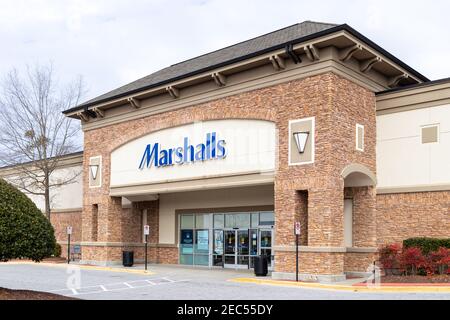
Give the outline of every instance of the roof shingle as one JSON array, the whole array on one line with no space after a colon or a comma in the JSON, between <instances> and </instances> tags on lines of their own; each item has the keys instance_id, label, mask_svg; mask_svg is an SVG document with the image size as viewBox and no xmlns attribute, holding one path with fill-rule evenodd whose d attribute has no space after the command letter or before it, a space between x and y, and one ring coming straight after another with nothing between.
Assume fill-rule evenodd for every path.
<instances>
[{"instance_id":1,"label":"roof shingle","mask_svg":"<svg viewBox=\"0 0 450 320\"><path fill-rule=\"evenodd\" d=\"M296 39L323 31L337 26L336 24L322 23L317 22L305 21L246 41L206 54L178 63L160 70L147 76L132 82L88 101L79 106L88 105L116 97L131 91L135 91L144 88L197 71L232 60L279 45L283 44Z\"/></svg>"}]
</instances>

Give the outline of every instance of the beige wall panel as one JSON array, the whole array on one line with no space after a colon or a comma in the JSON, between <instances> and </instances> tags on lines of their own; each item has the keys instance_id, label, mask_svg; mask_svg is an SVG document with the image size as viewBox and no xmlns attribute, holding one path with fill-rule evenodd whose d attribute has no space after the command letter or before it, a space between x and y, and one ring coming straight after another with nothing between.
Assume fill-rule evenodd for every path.
<instances>
[{"instance_id":1,"label":"beige wall panel","mask_svg":"<svg viewBox=\"0 0 450 320\"><path fill-rule=\"evenodd\" d=\"M420 135L421 126L429 124L429 111L426 109L420 109L406 112L377 116L377 141L415 137Z\"/></svg>"},{"instance_id":2,"label":"beige wall panel","mask_svg":"<svg viewBox=\"0 0 450 320\"><path fill-rule=\"evenodd\" d=\"M83 194L82 183L82 165L77 166L58 169L52 174L51 179L56 183L60 179L66 180L78 174L74 182L57 188L53 188L50 190L51 202L51 210L78 209L82 207L82 198ZM44 210L45 206L44 197L30 194L26 194L36 205L39 209ZM8 181L8 176L4 178Z\"/></svg>"},{"instance_id":3,"label":"beige wall panel","mask_svg":"<svg viewBox=\"0 0 450 320\"><path fill-rule=\"evenodd\" d=\"M437 184L450 184L450 132L443 133L441 128L440 138L439 144L430 144L430 156L431 160L430 173L430 180Z\"/></svg>"},{"instance_id":4,"label":"beige wall panel","mask_svg":"<svg viewBox=\"0 0 450 320\"><path fill-rule=\"evenodd\" d=\"M438 106L439 107L430 108L429 120L431 124L437 123L441 124L440 125L440 129L441 133L447 132L448 134L450 131L450 104L446 104L448 105Z\"/></svg>"},{"instance_id":5,"label":"beige wall panel","mask_svg":"<svg viewBox=\"0 0 450 320\"><path fill-rule=\"evenodd\" d=\"M378 188L412 187L432 185L443 185L450 184L450 105L434 107L377 116L377 158ZM421 144L421 127L439 123L439 143Z\"/></svg>"}]
</instances>

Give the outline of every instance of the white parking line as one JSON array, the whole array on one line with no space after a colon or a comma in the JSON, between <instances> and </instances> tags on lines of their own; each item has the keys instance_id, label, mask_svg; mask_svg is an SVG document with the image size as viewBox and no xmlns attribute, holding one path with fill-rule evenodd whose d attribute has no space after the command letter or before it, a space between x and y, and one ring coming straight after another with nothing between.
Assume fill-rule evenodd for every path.
<instances>
[{"instance_id":1,"label":"white parking line","mask_svg":"<svg viewBox=\"0 0 450 320\"><path fill-rule=\"evenodd\" d=\"M71 296L78 296L83 295L100 293L118 291L143 288L157 286L157 285L172 284L191 281L187 279L181 280L174 280L164 277L162 278L158 278L146 280L140 280L124 282L120 282L101 285L96 285L77 288L78 289L70 288L53 290L49 291L54 293L66 291L71 291L72 293L66 295ZM108 289L107 286L116 286L118 285L123 285L126 287L118 288L112 288ZM148 283L148 285L140 285L132 286L133 283L137 284L144 282ZM91 291L86 291L86 289L95 289Z\"/></svg>"}]
</instances>

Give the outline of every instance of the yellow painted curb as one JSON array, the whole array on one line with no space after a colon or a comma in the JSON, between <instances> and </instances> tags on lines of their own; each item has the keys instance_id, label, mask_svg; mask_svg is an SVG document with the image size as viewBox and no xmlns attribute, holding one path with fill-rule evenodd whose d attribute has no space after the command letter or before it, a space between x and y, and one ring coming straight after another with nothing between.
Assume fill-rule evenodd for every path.
<instances>
[{"instance_id":1,"label":"yellow painted curb","mask_svg":"<svg viewBox=\"0 0 450 320\"><path fill-rule=\"evenodd\" d=\"M4 264L17 264L38 265L54 267L66 267L70 265L71 266L77 266L81 269L87 270L106 271L113 272L126 273L146 275L154 275L155 273L156 272L142 270L132 269L125 269L110 267L95 266L85 265L74 264L54 263L48 263L42 262L38 263L27 261L15 261L13 262L7 262ZM2 264L1 262L0 265Z\"/></svg>"},{"instance_id":2,"label":"yellow painted curb","mask_svg":"<svg viewBox=\"0 0 450 320\"><path fill-rule=\"evenodd\" d=\"M267 280L251 278L236 278L227 280L231 282L244 283L249 283L262 285L279 286L299 287L304 288L309 288L331 290L336 290L358 292L369 292L373 293L394 292L433 293L450 293L450 286L413 286L403 287L397 286L363 287L359 287L340 285L313 283L293 282L287 281Z\"/></svg>"}]
</instances>

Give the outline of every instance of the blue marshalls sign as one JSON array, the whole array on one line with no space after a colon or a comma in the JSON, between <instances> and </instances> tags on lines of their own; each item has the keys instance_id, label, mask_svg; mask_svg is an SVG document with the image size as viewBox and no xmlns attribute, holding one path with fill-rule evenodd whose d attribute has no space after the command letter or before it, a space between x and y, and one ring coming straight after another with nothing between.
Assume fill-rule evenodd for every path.
<instances>
[{"instance_id":1,"label":"blue marshalls sign","mask_svg":"<svg viewBox=\"0 0 450 320\"><path fill-rule=\"evenodd\" d=\"M146 146L139 165L139 169L154 167L164 167L184 164L216 159L222 159L226 157L226 144L225 140L218 140L216 132L211 132L206 134L205 142L195 145L191 144L188 137L183 137L183 145L178 147L166 148L159 143L149 144Z\"/></svg>"}]
</instances>

